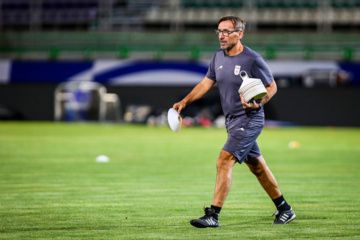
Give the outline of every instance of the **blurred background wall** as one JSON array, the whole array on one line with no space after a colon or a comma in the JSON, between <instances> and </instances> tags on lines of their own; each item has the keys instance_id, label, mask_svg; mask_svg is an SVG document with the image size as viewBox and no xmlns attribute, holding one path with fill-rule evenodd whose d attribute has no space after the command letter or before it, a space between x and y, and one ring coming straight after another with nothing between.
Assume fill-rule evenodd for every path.
<instances>
[{"instance_id":1,"label":"blurred background wall","mask_svg":"<svg viewBox=\"0 0 360 240\"><path fill-rule=\"evenodd\" d=\"M62 120L73 121L79 119L70 117L69 109L76 103L77 108L93 106L84 102L90 100L82 91L66 88L62 93L59 89L61 84L72 82L95 82L105 87L107 92L117 95L103 95L99 89L97 99L103 99L99 112L103 109L107 113L91 119L155 124L162 121L164 112L187 93L203 78L213 53L219 48L218 39L214 33L219 17L227 15L241 16L247 23L243 43L261 54L269 65L279 88L277 95L265 106L266 118L273 124L285 125L289 124L337 126L360 126L360 111L356 104L360 91L360 0L221 0L155 0L151 1L139 0L0 0L0 120L39 120L43 121ZM221 116L217 92L215 88L204 100L198 102L184 112L189 119L189 124L215 123ZM63 117L56 118L56 107L62 113ZM79 120L90 120L84 116Z\"/></svg>"}]
</instances>

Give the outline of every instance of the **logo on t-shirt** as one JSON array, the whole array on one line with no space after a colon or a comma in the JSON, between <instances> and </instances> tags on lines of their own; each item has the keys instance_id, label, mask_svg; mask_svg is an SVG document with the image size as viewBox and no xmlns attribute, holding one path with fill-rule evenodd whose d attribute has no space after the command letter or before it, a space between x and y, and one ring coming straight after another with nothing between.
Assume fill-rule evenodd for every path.
<instances>
[{"instance_id":1,"label":"logo on t-shirt","mask_svg":"<svg viewBox=\"0 0 360 240\"><path fill-rule=\"evenodd\" d=\"M239 75L241 67L240 65L236 65L234 70L234 74L237 75Z\"/></svg>"}]
</instances>

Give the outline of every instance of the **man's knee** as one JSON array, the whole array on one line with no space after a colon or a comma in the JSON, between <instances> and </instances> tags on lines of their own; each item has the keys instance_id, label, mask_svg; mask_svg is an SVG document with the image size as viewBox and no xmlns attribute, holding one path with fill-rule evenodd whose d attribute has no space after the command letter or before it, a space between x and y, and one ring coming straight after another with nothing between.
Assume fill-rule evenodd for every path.
<instances>
[{"instance_id":1,"label":"man's knee","mask_svg":"<svg viewBox=\"0 0 360 240\"><path fill-rule=\"evenodd\" d=\"M259 176L264 172L267 167L266 163L263 157L261 156L258 157L249 159L246 163L250 170L254 175Z\"/></svg>"},{"instance_id":2,"label":"man's knee","mask_svg":"<svg viewBox=\"0 0 360 240\"><path fill-rule=\"evenodd\" d=\"M236 159L233 155L228 152L224 150L223 149L220 153L219 157L217 161L217 169L219 170L224 169L228 169L233 167L237 160Z\"/></svg>"}]
</instances>

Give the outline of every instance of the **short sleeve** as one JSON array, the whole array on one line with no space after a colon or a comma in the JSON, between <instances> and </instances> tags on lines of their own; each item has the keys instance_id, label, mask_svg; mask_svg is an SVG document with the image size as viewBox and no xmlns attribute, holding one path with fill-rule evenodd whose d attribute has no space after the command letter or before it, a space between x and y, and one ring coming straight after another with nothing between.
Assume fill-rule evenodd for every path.
<instances>
[{"instance_id":1,"label":"short sleeve","mask_svg":"<svg viewBox=\"0 0 360 240\"><path fill-rule=\"evenodd\" d=\"M216 81L215 65L215 60L216 52L213 56L211 61L207 72L206 77L214 81Z\"/></svg>"},{"instance_id":2,"label":"short sleeve","mask_svg":"<svg viewBox=\"0 0 360 240\"><path fill-rule=\"evenodd\" d=\"M268 66L265 62L262 57L257 57L254 61L253 65L252 66L252 70L251 70L254 77L257 78L261 79L264 85L267 86L273 81L274 81L274 79L270 70Z\"/></svg>"}]
</instances>

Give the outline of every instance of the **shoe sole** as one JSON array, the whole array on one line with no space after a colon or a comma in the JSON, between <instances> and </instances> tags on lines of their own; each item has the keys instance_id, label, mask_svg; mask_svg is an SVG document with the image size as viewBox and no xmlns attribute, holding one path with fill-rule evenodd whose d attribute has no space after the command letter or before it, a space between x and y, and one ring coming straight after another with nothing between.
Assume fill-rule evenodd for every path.
<instances>
[{"instance_id":1,"label":"shoe sole","mask_svg":"<svg viewBox=\"0 0 360 240\"><path fill-rule=\"evenodd\" d=\"M199 222L195 220L191 220L190 223L191 225L197 228L217 228L220 226L206 226Z\"/></svg>"}]
</instances>

